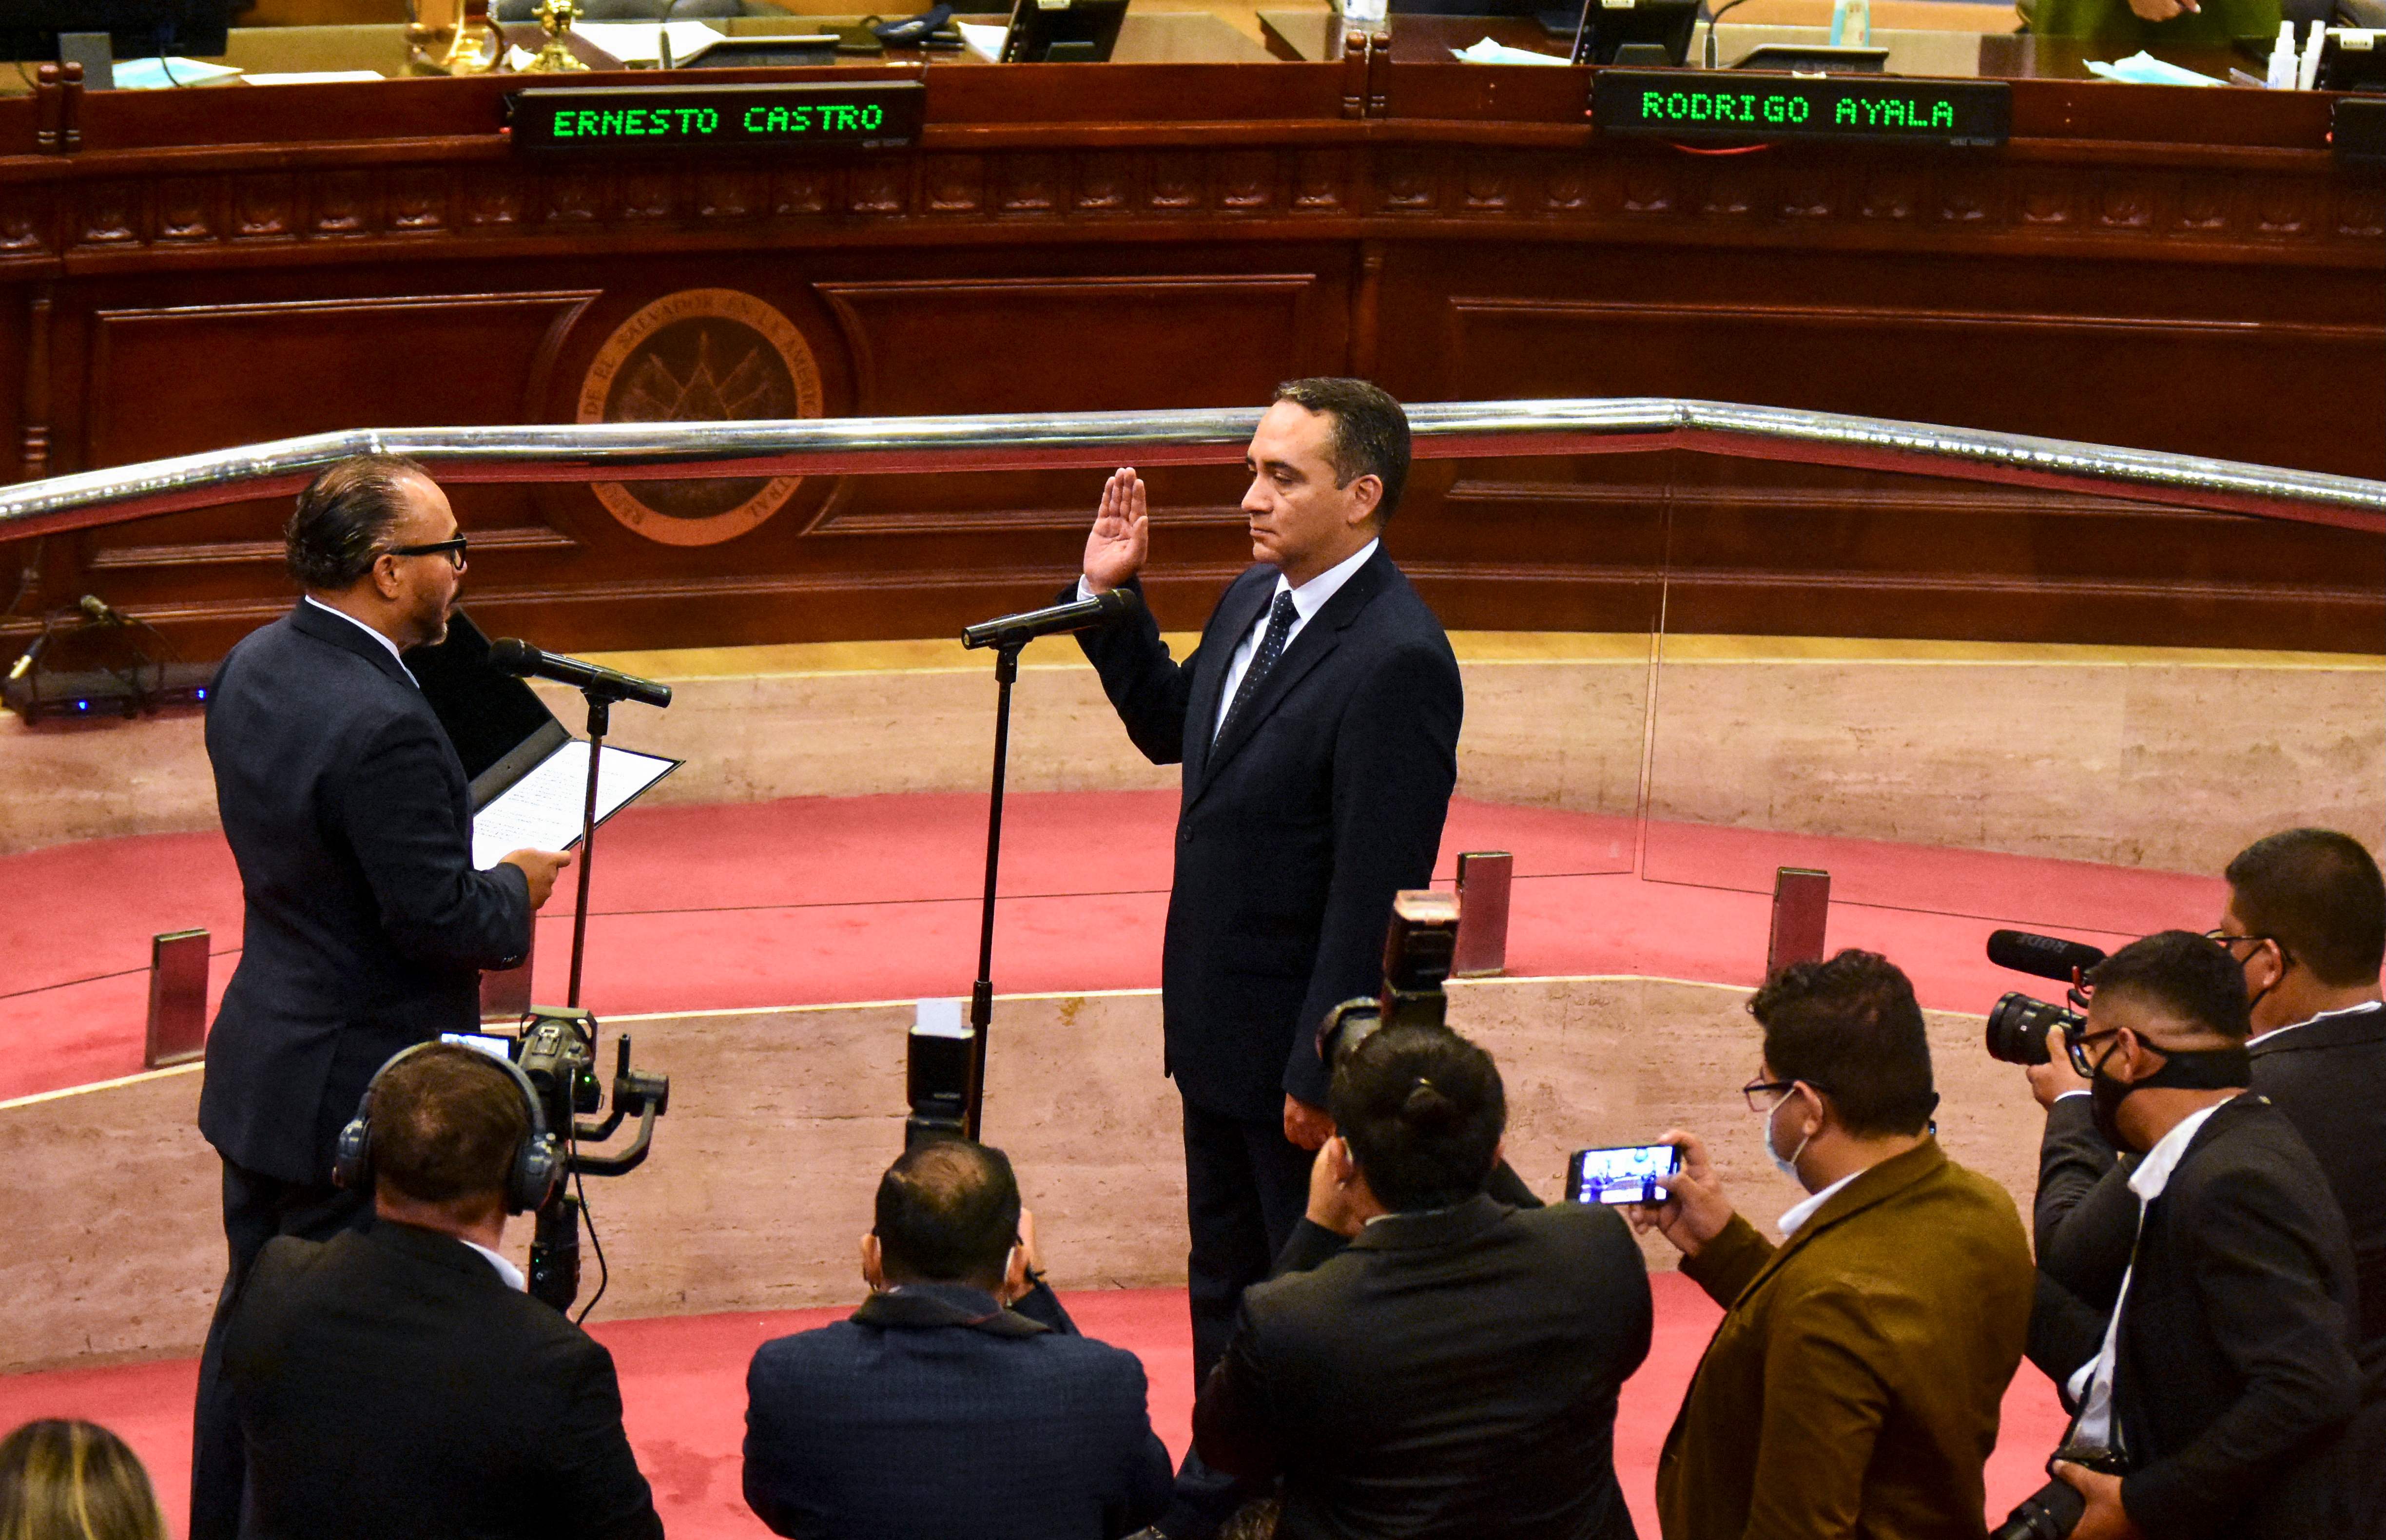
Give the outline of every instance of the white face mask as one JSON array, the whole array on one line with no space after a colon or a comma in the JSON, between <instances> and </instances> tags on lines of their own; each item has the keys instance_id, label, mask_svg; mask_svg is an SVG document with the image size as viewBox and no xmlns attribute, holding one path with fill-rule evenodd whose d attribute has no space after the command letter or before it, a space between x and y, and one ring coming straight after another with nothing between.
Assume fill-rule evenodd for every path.
<instances>
[{"instance_id":1,"label":"white face mask","mask_svg":"<svg viewBox=\"0 0 2386 1540\"><path fill-rule=\"evenodd\" d=\"M1768 1154L1785 1177L1803 1187L1804 1183L1796 1163L1812 1137L1811 1132L1802 1137L1796 1149L1787 1158L1779 1154L1775 1140L1775 1121L1782 1106L1788 1105L1795 1095L1783 1097L1766 1116L1765 1143Z\"/></svg>"}]
</instances>

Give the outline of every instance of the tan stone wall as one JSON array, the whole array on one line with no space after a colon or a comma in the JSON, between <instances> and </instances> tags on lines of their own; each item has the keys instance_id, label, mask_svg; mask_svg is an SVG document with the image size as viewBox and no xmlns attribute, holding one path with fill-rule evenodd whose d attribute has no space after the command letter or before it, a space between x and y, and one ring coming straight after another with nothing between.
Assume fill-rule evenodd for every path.
<instances>
[{"instance_id":1,"label":"tan stone wall","mask_svg":"<svg viewBox=\"0 0 2386 1540\"><path fill-rule=\"evenodd\" d=\"M857 1253L879 1173L900 1147L906 1003L625 1020L643 1066L672 1075L672 1100L647 1165L626 1177L588 1183L613 1276L601 1310L610 1318L832 1305L858 1297ZM99 1359L194 1353L203 1334L223 1267L216 1160L194 1129L199 1074L184 1070L0 1105L0 1169L10 1172L9 1246L0 1261L0 1372ZM1756 1070L1755 1036L1739 989L1659 980L1612 979L1483 981L1456 987L1451 1020L1500 1058L1512 1102L1509 1156L1531 1185L1553 1195L1573 1147L1650 1141L1676 1125L1706 1136L1742 1210L1766 1228L1799 1195L1773 1172L1738 1089ZM985 1133L1014 1158L1056 1281L1066 1288L1181 1285L1184 1275L1183 1185L1176 1097L1161 1072L1156 994L1006 997L997 1007ZM1978 1046L1979 1019L1933 1012L1930 1022L1950 1153L2002 1182L2027 1204L2041 1119L2016 1070L1989 1061ZM514 1221L509 1250L527 1249L527 1221ZM1672 1266L1669 1248L1651 1241L1651 1265ZM596 1285L594 1251L583 1250L587 1290Z\"/></svg>"}]
</instances>

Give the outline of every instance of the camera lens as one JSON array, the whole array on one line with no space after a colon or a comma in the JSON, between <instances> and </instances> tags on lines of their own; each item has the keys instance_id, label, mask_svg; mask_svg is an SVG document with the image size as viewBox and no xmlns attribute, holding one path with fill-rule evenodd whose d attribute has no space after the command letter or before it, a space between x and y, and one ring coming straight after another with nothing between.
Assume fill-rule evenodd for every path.
<instances>
[{"instance_id":1,"label":"camera lens","mask_svg":"<svg viewBox=\"0 0 2386 1540\"><path fill-rule=\"evenodd\" d=\"M2050 1058L2045 1039L2049 1029L2055 1026L2077 1027L2084 1019L2061 1006L2035 999L2018 992L2010 992L2001 997L1987 1018L1985 1040L1988 1053L2000 1061L2027 1066L2046 1064Z\"/></svg>"},{"instance_id":2,"label":"camera lens","mask_svg":"<svg viewBox=\"0 0 2386 1540\"><path fill-rule=\"evenodd\" d=\"M2063 1540L2076 1528L2085 1510L2085 1499L2074 1487L2055 1480L2016 1507L2004 1523L1990 1533L1990 1540Z\"/></svg>"}]
</instances>

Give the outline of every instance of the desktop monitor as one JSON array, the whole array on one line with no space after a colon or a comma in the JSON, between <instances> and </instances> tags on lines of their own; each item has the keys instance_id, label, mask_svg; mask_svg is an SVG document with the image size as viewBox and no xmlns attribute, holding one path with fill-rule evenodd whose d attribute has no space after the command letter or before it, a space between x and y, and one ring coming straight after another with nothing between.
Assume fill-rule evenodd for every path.
<instances>
[{"instance_id":1,"label":"desktop monitor","mask_svg":"<svg viewBox=\"0 0 2386 1540\"><path fill-rule=\"evenodd\" d=\"M1685 62L1699 14L1702 0L1586 0L1571 56L1574 63L1605 66L1620 63L1630 65L1663 63L1678 66ZM1619 61L1618 52L1629 48L1634 52ZM1657 49L1664 51L1662 62L1654 56Z\"/></svg>"},{"instance_id":2,"label":"desktop monitor","mask_svg":"<svg viewBox=\"0 0 2386 1540\"><path fill-rule=\"evenodd\" d=\"M1000 55L1001 62L1103 62L1111 58L1129 0L1015 0Z\"/></svg>"},{"instance_id":3,"label":"desktop monitor","mask_svg":"<svg viewBox=\"0 0 2386 1540\"><path fill-rule=\"evenodd\" d=\"M235 0L0 0L0 60L57 61L61 34L107 33L116 58L149 57L169 54L196 56L220 56L227 51L229 17Z\"/></svg>"}]
</instances>

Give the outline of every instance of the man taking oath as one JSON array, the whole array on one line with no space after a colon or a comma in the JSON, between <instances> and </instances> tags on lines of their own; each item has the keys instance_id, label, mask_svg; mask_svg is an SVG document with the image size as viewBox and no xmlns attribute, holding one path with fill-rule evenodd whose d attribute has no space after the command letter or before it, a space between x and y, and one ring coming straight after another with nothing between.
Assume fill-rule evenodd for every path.
<instances>
[{"instance_id":1,"label":"man taking oath","mask_svg":"<svg viewBox=\"0 0 2386 1540\"><path fill-rule=\"evenodd\" d=\"M1463 704L1460 674L1442 627L1378 544L1408 471L1411 435L1401 407L1375 385L1351 379L1306 379L1281 386L1248 447L1251 486L1243 500L1256 563L1227 587L1189 658L1174 661L1147 609L1125 624L1079 636L1134 744L1155 763L1182 762L1183 794L1162 962L1166 1065L1182 1096L1190 1236L1188 1269L1197 1387L1225 1350L1243 1288L1262 1279L1305 1209L1311 1155L1333 1131L1313 1029L1333 1004L1380 990L1383 946L1394 894L1429 883L1453 785ZM1132 468L1110 479L1085 550L1083 595L1136 586L1149 551L1146 488Z\"/></svg>"},{"instance_id":2,"label":"man taking oath","mask_svg":"<svg viewBox=\"0 0 2386 1540\"><path fill-rule=\"evenodd\" d=\"M210 686L205 733L224 833L242 875L245 947L207 1040L198 1124L222 1158L229 1301L266 1243L281 1233L320 1242L371 1223L373 1194L332 1185L333 1145L376 1070L399 1049L446 1033L478 1031L478 970L514 965L529 949L532 920L570 856L523 849L484 872L472 867L468 783L456 752L400 654L444 640L465 571L467 545L444 493L417 464L396 457L358 457L326 469L301 495L285 531L287 568L305 595L289 614L237 643ZM203 1351L195 1428L191 1540L230 1538L239 1528L245 1466L241 1436L221 1372L222 1306Z\"/></svg>"}]
</instances>

